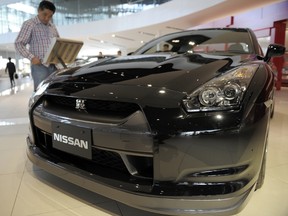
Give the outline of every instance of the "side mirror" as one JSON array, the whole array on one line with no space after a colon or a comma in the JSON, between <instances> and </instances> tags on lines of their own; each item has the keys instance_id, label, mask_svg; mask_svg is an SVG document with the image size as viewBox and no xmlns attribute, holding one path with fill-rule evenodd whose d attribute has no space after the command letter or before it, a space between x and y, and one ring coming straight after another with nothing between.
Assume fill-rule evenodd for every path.
<instances>
[{"instance_id":1,"label":"side mirror","mask_svg":"<svg viewBox=\"0 0 288 216\"><path fill-rule=\"evenodd\" d=\"M270 61L271 57L278 57L284 55L285 51L285 47L281 45L277 44L270 44L268 47L266 54L264 58L265 63L266 62Z\"/></svg>"}]
</instances>

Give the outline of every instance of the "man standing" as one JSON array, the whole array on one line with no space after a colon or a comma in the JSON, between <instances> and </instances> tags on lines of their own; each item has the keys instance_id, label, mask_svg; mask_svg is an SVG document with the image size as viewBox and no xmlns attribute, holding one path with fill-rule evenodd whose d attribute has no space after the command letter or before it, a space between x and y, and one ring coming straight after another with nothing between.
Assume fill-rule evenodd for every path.
<instances>
[{"instance_id":1,"label":"man standing","mask_svg":"<svg viewBox=\"0 0 288 216\"><path fill-rule=\"evenodd\" d=\"M53 37L59 37L59 34L55 26L51 21L56 9L55 5L51 2L46 0L40 2L38 9L38 15L24 22L16 39L15 44L16 49L23 57L28 58L31 62L31 70L32 76L34 83L34 91L41 81L42 81L55 71L56 69L55 65L46 65L42 64L42 61ZM25 47L29 44L29 48Z\"/></svg>"},{"instance_id":2,"label":"man standing","mask_svg":"<svg viewBox=\"0 0 288 216\"><path fill-rule=\"evenodd\" d=\"M11 86L11 88L15 86L14 73L15 75L16 69L15 65L12 61L11 63L11 57L8 57L9 62L8 62L5 69L6 74L8 70Z\"/></svg>"}]
</instances>

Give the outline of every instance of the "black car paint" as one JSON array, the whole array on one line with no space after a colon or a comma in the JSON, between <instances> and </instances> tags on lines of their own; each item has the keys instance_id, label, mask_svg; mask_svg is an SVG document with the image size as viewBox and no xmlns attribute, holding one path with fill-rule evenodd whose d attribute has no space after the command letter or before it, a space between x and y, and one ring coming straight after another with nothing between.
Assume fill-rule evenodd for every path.
<instances>
[{"instance_id":1,"label":"black car paint","mask_svg":"<svg viewBox=\"0 0 288 216\"><path fill-rule=\"evenodd\" d=\"M57 73L49 80L50 84L45 93L30 109L30 123L51 134L51 124L46 118L56 121L64 121L69 118L69 124L91 128L96 147L104 151L117 152L140 171L134 175L104 167L53 149L48 145L33 146L31 135L28 139L28 155L30 159L47 170L69 181L77 182L75 173L80 173L85 183L83 187L102 194L108 193L108 187L114 188L119 194L115 199L133 206L156 212L173 214L180 210L179 214L187 212L193 213L193 208L214 209L220 208L215 200L229 199L235 208L228 205L219 212L239 212L240 208L255 187L266 145L270 115L270 108L263 103L271 99L274 82L273 75L261 60L257 60L257 54L226 56L222 57L204 54L161 54L139 55L107 59L78 68L74 68ZM260 64L246 92L240 107L237 110L189 113L183 107L182 100L194 90L215 77L241 65L254 63ZM79 98L89 101L104 101L103 109L91 115L93 111L75 111L75 107L63 107L48 101L50 97L66 97L69 101ZM105 109L114 106L114 101L120 107L129 104L132 112L116 111L105 113ZM213 201L208 199L212 206L189 204L196 198L204 201L208 196L218 196ZM51 169L46 162L39 162L40 158L50 161L70 173L63 176L60 170ZM183 206L180 202L171 207L168 196L175 200L180 197L185 198ZM35 137L39 136L39 130L32 125L31 129ZM164 199L167 204L159 205L152 203L159 199ZM136 201L138 195L143 198L143 205ZM52 115L56 109L61 118ZM95 188L91 182L97 184L99 188ZM166 94L159 94L160 89ZM40 106L41 100L46 101ZM130 199L135 195L135 201ZM46 116L45 111L51 112ZM232 202L231 194L235 198ZM104 185L102 189L98 184Z\"/></svg>"},{"instance_id":2,"label":"black car paint","mask_svg":"<svg viewBox=\"0 0 288 216\"><path fill-rule=\"evenodd\" d=\"M231 58L217 59L209 58L206 60L198 55L182 55L178 57L172 57L168 55L159 62L159 58L152 56L141 56L132 59L132 65L130 58L121 60L113 59L100 63L100 65L105 67L105 70L99 70L98 64L88 67L92 72L81 75L81 71L72 69L70 74L71 78L61 84L61 88L58 87L56 77L54 83L49 88L49 92L56 95L63 94L74 97L76 96L88 99L98 98L104 97L108 100L127 101L140 105L147 116L150 116L147 119L154 122L148 122L154 132L155 128L183 132L182 126L185 130L196 131L226 129L237 127L241 118L238 110L227 114L224 121L215 121L213 117L219 113L215 112L211 114L211 118L205 122L201 121L202 116L207 118L210 114L188 114L183 110L179 110L179 104L186 95L206 82L222 73L223 69L231 69L238 66L242 62L252 61L256 57L247 55L247 59L242 58L241 62L235 62ZM252 83L255 87L260 84L266 84L264 80L266 75L263 71L266 68L260 68ZM144 57L147 69L133 68L132 66L139 65ZM179 125L176 118L181 115L187 116L187 121L186 123L181 119ZM255 95L258 96L263 87L260 86L255 89ZM166 94L160 97L158 91L165 88ZM261 100L263 102L269 98L265 94ZM113 69L115 65L121 64L121 68ZM194 120L192 124L188 116L193 116ZM154 133L161 134L167 133L167 131L161 132L158 131ZM166 116L175 117L167 120ZM273 84L270 79L270 89ZM249 90L246 94L253 94ZM112 69L108 68L112 63ZM169 123L173 119L177 121ZM70 73L66 70L65 75ZM157 101L152 99L157 97ZM159 118L164 120L157 121ZM114 94L108 95L109 92ZM171 127L163 127L169 125ZM231 64L235 65L233 68Z\"/></svg>"}]
</instances>

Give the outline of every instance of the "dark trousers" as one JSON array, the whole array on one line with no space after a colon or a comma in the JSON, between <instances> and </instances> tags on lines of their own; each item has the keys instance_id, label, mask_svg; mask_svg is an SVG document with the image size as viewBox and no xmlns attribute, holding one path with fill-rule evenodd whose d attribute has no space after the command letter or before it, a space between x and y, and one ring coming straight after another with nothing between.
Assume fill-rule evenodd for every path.
<instances>
[{"instance_id":1,"label":"dark trousers","mask_svg":"<svg viewBox=\"0 0 288 216\"><path fill-rule=\"evenodd\" d=\"M14 73L10 73L9 71L9 75L11 87L15 86Z\"/></svg>"}]
</instances>

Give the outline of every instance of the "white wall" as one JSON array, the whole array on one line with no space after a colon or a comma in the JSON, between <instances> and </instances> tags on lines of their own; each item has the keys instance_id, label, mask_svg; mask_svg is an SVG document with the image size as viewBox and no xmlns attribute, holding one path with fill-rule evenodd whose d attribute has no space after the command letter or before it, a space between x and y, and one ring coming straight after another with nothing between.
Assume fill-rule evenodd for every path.
<instances>
[{"instance_id":1,"label":"white wall","mask_svg":"<svg viewBox=\"0 0 288 216\"><path fill-rule=\"evenodd\" d=\"M231 21L231 16L220 19L200 25L193 27L192 29L202 28L219 27L240 27L251 28L255 33L257 37L266 37L271 36L272 31L274 22L282 20L288 20L288 1L283 1L278 3L273 4L241 13L233 15L234 19L233 24Z\"/></svg>"}]
</instances>

